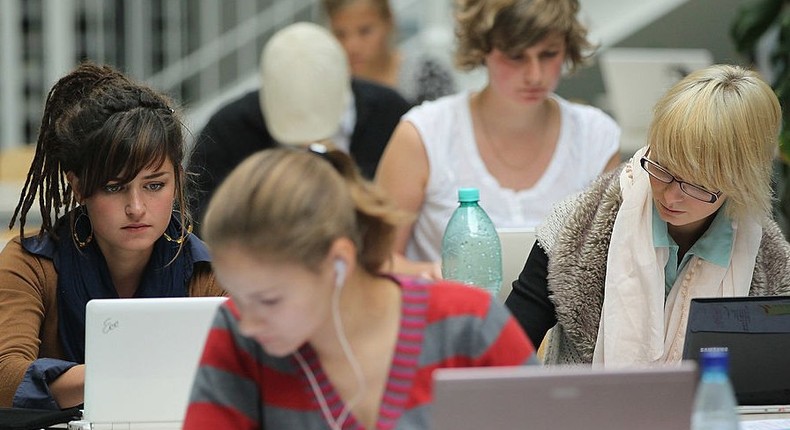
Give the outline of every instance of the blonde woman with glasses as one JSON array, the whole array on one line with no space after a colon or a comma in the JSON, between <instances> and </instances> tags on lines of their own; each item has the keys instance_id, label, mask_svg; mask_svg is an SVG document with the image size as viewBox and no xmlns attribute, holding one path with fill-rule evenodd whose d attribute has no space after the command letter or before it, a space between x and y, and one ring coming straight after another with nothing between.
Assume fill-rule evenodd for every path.
<instances>
[{"instance_id":1,"label":"blonde woman with glasses","mask_svg":"<svg viewBox=\"0 0 790 430\"><path fill-rule=\"evenodd\" d=\"M596 180L584 193L558 206L538 232L538 240L506 303L534 343L539 345L550 328L545 359L547 363L596 363L615 365L679 362L682 354L689 305L691 298L790 294L790 247L771 215L771 172L781 121L781 108L773 90L755 73L735 66L717 65L692 73L668 91L656 105L648 136L648 144L621 168Z\"/></svg>"}]
</instances>

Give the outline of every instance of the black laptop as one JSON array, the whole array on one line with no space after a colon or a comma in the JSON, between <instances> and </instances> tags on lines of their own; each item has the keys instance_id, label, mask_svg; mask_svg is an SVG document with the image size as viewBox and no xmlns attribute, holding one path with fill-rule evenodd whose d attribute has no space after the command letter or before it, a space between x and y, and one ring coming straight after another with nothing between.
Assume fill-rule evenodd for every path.
<instances>
[{"instance_id":1,"label":"black laptop","mask_svg":"<svg viewBox=\"0 0 790 430\"><path fill-rule=\"evenodd\" d=\"M790 405L790 296L770 296L763 297L713 298L691 299L683 359L698 359L700 347L728 347L730 357L730 376L739 405Z\"/></svg>"}]
</instances>

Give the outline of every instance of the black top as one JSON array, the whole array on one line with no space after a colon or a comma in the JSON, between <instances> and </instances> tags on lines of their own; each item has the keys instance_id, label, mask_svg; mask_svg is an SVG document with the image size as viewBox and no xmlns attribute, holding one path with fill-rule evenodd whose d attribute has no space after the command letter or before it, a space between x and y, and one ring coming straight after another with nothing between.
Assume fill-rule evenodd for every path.
<instances>
[{"instance_id":1,"label":"black top","mask_svg":"<svg viewBox=\"0 0 790 430\"><path fill-rule=\"evenodd\" d=\"M189 209L195 223L195 233L199 235L199 224L212 194L226 176L248 156L260 150L273 148L279 145L267 130L259 102L259 90L246 94L224 106L213 115L197 137L186 168L191 180L187 182ZM372 178L384 149L396 125L410 106L403 97L390 88L353 78L351 86L354 97L357 117L354 130L350 139L350 153L365 177Z\"/></svg>"},{"instance_id":2,"label":"black top","mask_svg":"<svg viewBox=\"0 0 790 430\"><path fill-rule=\"evenodd\" d=\"M519 276L512 284L513 289L506 300L505 304L519 323L536 348L540 345L547 331L553 327L557 322L554 303L550 300L547 284L548 263L549 257L536 241Z\"/></svg>"}]
</instances>

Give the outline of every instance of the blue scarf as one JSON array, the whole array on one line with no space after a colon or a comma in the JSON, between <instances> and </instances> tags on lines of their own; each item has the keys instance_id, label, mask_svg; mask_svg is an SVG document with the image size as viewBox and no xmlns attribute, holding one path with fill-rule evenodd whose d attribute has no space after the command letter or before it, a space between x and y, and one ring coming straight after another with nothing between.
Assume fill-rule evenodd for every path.
<instances>
[{"instance_id":1,"label":"blue scarf","mask_svg":"<svg viewBox=\"0 0 790 430\"><path fill-rule=\"evenodd\" d=\"M57 293L59 337L67 360L84 364L86 309L87 302L92 299L118 298L105 259L94 239L84 248L79 249L72 239L72 231L68 216L64 216L56 229L59 240L55 241L48 236L26 238L23 243L28 251L52 258L58 277ZM175 261L179 245L162 237L155 242L153 251L134 296L135 298L156 297L184 297L188 295L188 285L191 280L194 262L204 260L205 255L194 256L194 251L204 255L205 245L190 233ZM171 238L181 238L181 227L177 218L172 217L166 231ZM79 231L79 237L86 237L90 231Z\"/></svg>"}]
</instances>

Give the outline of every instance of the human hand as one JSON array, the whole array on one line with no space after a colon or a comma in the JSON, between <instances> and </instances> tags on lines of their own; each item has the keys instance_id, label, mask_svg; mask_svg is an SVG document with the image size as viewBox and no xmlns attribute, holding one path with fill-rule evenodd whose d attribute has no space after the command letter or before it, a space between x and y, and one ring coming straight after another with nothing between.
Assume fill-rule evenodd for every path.
<instances>
[{"instance_id":1,"label":"human hand","mask_svg":"<svg viewBox=\"0 0 790 430\"><path fill-rule=\"evenodd\" d=\"M393 254L391 261L386 266L385 271L397 274L415 276L431 280L439 280L443 279L441 272L441 267L440 262L415 261L407 258L401 254Z\"/></svg>"},{"instance_id":2,"label":"human hand","mask_svg":"<svg viewBox=\"0 0 790 430\"><path fill-rule=\"evenodd\" d=\"M72 367L52 381L49 385L50 391L58 406L64 409L77 406L84 402L84 394L85 364L79 364Z\"/></svg>"}]
</instances>

